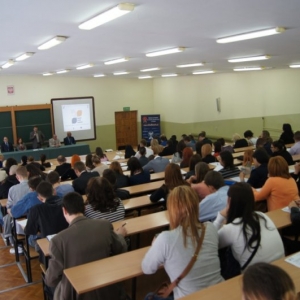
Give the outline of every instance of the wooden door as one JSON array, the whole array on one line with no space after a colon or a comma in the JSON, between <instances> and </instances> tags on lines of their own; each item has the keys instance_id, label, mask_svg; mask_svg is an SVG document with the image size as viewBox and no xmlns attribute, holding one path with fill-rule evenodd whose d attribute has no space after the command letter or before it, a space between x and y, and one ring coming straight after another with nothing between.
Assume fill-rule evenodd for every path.
<instances>
[{"instance_id":1,"label":"wooden door","mask_svg":"<svg viewBox=\"0 0 300 300\"><path fill-rule=\"evenodd\" d=\"M125 147L125 145L129 144L133 146L131 147L136 147L138 143L137 140L137 111L124 111L122 112L115 112L115 118L116 140L116 145L117 149Z\"/></svg>"}]
</instances>

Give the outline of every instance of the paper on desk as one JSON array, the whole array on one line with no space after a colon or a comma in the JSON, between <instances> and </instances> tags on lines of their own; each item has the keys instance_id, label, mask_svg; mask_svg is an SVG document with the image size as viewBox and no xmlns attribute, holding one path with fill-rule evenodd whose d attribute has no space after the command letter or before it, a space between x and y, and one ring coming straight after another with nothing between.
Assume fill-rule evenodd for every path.
<instances>
[{"instance_id":1,"label":"paper on desk","mask_svg":"<svg viewBox=\"0 0 300 300\"><path fill-rule=\"evenodd\" d=\"M214 171L219 171L224 168L223 167L221 164L220 164L218 165L214 168Z\"/></svg>"},{"instance_id":2,"label":"paper on desk","mask_svg":"<svg viewBox=\"0 0 300 300\"><path fill-rule=\"evenodd\" d=\"M127 164L125 163L120 163L121 168L122 167L127 166Z\"/></svg>"},{"instance_id":3,"label":"paper on desk","mask_svg":"<svg viewBox=\"0 0 300 300\"><path fill-rule=\"evenodd\" d=\"M19 220L21 221L17 220L17 222L18 224L24 228L25 228L25 227L27 223L27 219L23 219L25 220Z\"/></svg>"},{"instance_id":4,"label":"paper on desk","mask_svg":"<svg viewBox=\"0 0 300 300\"><path fill-rule=\"evenodd\" d=\"M27 219L23 219L25 220L23 220L18 221L17 219L16 226L16 230L17 234L23 235L25 234L24 229L25 228L27 223Z\"/></svg>"},{"instance_id":5,"label":"paper on desk","mask_svg":"<svg viewBox=\"0 0 300 300\"><path fill-rule=\"evenodd\" d=\"M289 173L294 173L295 170L294 165L290 165L292 166L289 166Z\"/></svg>"},{"instance_id":6,"label":"paper on desk","mask_svg":"<svg viewBox=\"0 0 300 300\"><path fill-rule=\"evenodd\" d=\"M300 252L297 253L285 259L285 261L299 268L300 268Z\"/></svg>"},{"instance_id":7,"label":"paper on desk","mask_svg":"<svg viewBox=\"0 0 300 300\"><path fill-rule=\"evenodd\" d=\"M128 167L126 166L122 166L124 167L121 167L123 171L127 171Z\"/></svg>"},{"instance_id":8,"label":"paper on desk","mask_svg":"<svg viewBox=\"0 0 300 300\"><path fill-rule=\"evenodd\" d=\"M48 235L47 238L49 241L57 234L52 234L54 235Z\"/></svg>"},{"instance_id":9,"label":"paper on desk","mask_svg":"<svg viewBox=\"0 0 300 300\"><path fill-rule=\"evenodd\" d=\"M291 211L289 207L287 206L283 208L282 207L282 211L290 213Z\"/></svg>"},{"instance_id":10,"label":"paper on desk","mask_svg":"<svg viewBox=\"0 0 300 300\"><path fill-rule=\"evenodd\" d=\"M181 169L181 174L184 175L187 173L187 172Z\"/></svg>"},{"instance_id":11,"label":"paper on desk","mask_svg":"<svg viewBox=\"0 0 300 300\"><path fill-rule=\"evenodd\" d=\"M162 198L157 202L161 202L166 201L164 200L166 199ZM151 195L152 194L147 195L150 197Z\"/></svg>"},{"instance_id":12,"label":"paper on desk","mask_svg":"<svg viewBox=\"0 0 300 300\"><path fill-rule=\"evenodd\" d=\"M117 160L121 158L119 157L121 156L117 155L112 159Z\"/></svg>"},{"instance_id":13,"label":"paper on desk","mask_svg":"<svg viewBox=\"0 0 300 300\"><path fill-rule=\"evenodd\" d=\"M106 149L105 152L113 152L113 149Z\"/></svg>"},{"instance_id":14,"label":"paper on desk","mask_svg":"<svg viewBox=\"0 0 300 300\"><path fill-rule=\"evenodd\" d=\"M240 177L231 177L233 178L229 178L229 180L236 181L237 182L241 182ZM244 178L244 182L247 182L248 179L246 178Z\"/></svg>"}]
</instances>

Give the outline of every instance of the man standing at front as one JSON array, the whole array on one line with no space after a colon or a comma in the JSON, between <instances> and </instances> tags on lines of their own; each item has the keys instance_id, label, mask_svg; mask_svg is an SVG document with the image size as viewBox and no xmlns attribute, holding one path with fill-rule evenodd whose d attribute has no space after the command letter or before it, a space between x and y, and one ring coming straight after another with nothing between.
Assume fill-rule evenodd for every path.
<instances>
[{"instance_id":1,"label":"man standing at front","mask_svg":"<svg viewBox=\"0 0 300 300\"><path fill-rule=\"evenodd\" d=\"M52 238L50 242L50 254L51 258L49 264L45 277L45 283L50 287L55 288L54 296L54 300L69 299L69 300L76 299L76 295L70 283L64 274L64 269L87 263L121 253L126 252L127 246L124 237L126 233L125 227L120 227L114 232L110 222L103 219L90 219L83 216L85 209L83 199L78 193L70 193L63 197L62 205L64 215L69 225L69 227ZM80 299L94 299L109 300L114 299L118 300L125 299L122 289L117 283L109 286L86 293L80 296ZM103 276L105 276L105 270L103 270Z\"/></svg>"},{"instance_id":2,"label":"man standing at front","mask_svg":"<svg viewBox=\"0 0 300 300\"><path fill-rule=\"evenodd\" d=\"M30 141L32 141L32 148L35 149L41 148L43 144L45 138L44 134L40 131L39 131L37 126L34 126L33 130L30 134Z\"/></svg>"}]
</instances>

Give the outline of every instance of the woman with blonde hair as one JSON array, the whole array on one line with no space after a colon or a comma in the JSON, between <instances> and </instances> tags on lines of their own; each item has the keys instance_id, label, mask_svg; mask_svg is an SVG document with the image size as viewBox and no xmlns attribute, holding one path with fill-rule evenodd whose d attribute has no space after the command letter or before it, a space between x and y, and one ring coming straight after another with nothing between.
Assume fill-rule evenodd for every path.
<instances>
[{"instance_id":1,"label":"woman with blonde hair","mask_svg":"<svg viewBox=\"0 0 300 300\"><path fill-rule=\"evenodd\" d=\"M244 153L243 157L243 161L242 166L246 167L251 168L251 167L253 163L253 150L246 150Z\"/></svg>"},{"instance_id":2,"label":"woman with blonde hair","mask_svg":"<svg viewBox=\"0 0 300 300\"><path fill-rule=\"evenodd\" d=\"M150 146L153 151L155 147L158 154L159 153L163 151L163 146L160 145L157 139L152 139L150 143Z\"/></svg>"},{"instance_id":3,"label":"woman with blonde hair","mask_svg":"<svg viewBox=\"0 0 300 300\"><path fill-rule=\"evenodd\" d=\"M256 202L267 199L267 203L268 211L279 209L289 205L290 201L299 199L297 184L290 174L288 165L284 158L280 156L270 158L268 165L269 178L268 178L263 186L259 192L253 189Z\"/></svg>"},{"instance_id":4,"label":"woman with blonde hair","mask_svg":"<svg viewBox=\"0 0 300 300\"><path fill-rule=\"evenodd\" d=\"M112 161L109 167L112 171L113 170L116 176L117 180L116 184L117 188L120 188L129 186L129 177L123 174L123 171L119 162L117 161Z\"/></svg>"},{"instance_id":5,"label":"woman with blonde hair","mask_svg":"<svg viewBox=\"0 0 300 300\"><path fill-rule=\"evenodd\" d=\"M215 156L212 155L212 146L209 144L204 144L201 149L201 151L202 161L208 164L214 162L216 162L217 161Z\"/></svg>"},{"instance_id":6,"label":"woman with blonde hair","mask_svg":"<svg viewBox=\"0 0 300 300\"><path fill-rule=\"evenodd\" d=\"M299 299L296 292L295 286L290 276L282 269L277 266L265 263L257 263L246 270L242 279L243 285L242 291L243 295L243 299L248 300L295 300Z\"/></svg>"},{"instance_id":7,"label":"woman with blonde hair","mask_svg":"<svg viewBox=\"0 0 300 300\"><path fill-rule=\"evenodd\" d=\"M145 274L153 274L163 265L172 283L177 278L190 262L192 256L195 255L195 251L202 235L203 241L196 260L192 268L189 272L178 284L174 289L174 299L178 299L194 292L223 281L223 279L220 274L220 262L218 256L218 234L212 223L208 222L203 224L198 220L199 212L198 196L189 186L180 186L173 189L168 198L168 208L170 223L170 231L165 231L159 234L146 254L142 262L142 269Z\"/></svg>"}]
</instances>

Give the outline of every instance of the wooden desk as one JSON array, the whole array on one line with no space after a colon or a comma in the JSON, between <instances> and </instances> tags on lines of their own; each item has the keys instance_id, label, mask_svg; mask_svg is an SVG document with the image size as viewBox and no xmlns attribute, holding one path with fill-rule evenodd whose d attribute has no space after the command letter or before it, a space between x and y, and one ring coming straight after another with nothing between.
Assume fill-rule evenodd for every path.
<instances>
[{"instance_id":1,"label":"wooden desk","mask_svg":"<svg viewBox=\"0 0 300 300\"><path fill-rule=\"evenodd\" d=\"M287 227L291 225L290 213L286 212L281 209L276 209L278 210L271 211L266 213L269 218L273 221L277 229L281 229Z\"/></svg>"},{"instance_id":2,"label":"wooden desk","mask_svg":"<svg viewBox=\"0 0 300 300\"><path fill-rule=\"evenodd\" d=\"M300 154L296 154L298 155L293 155L292 157L294 162L299 161L300 159Z\"/></svg>"},{"instance_id":3,"label":"wooden desk","mask_svg":"<svg viewBox=\"0 0 300 300\"><path fill-rule=\"evenodd\" d=\"M6 198L7 199L2 199L0 200L0 204L1 206L6 208L7 203L8 199Z\"/></svg>"},{"instance_id":4,"label":"wooden desk","mask_svg":"<svg viewBox=\"0 0 300 300\"><path fill-rule=\"evenodd\" d=\"M235 148L234 149L235 154L237 152L244 152L248 150L255 150L255 147L253 146L247 146L249 147Z\"/></svg>"},{"instance_id":5,"label":"wooden desk","mask_svg":"<svg viewBox=\"0 0 300 300\"><path fill-rule=\"evenodd\" d=\"M156 190L161 187L162 184L164 184L164 180L160 180L162 181L158 181L142 184L133 186L122 188L122 189L126 190L130 193L131 197L133 195L150 193L155 190Z\"/></svg>"},{"instance_id":6,"label":"wooden desk","mask_svg":"<svg viewBox=\"0 0 300 300\"><path fill-rule=\"evenodd\" d=\"M160 204L165 203L163 202L156 202L154 203L150 201L150 197L148 195L144 195L144 196L137 197L135 198L131 198L127 200L124 200L122 201L125 208L125 210L129 210L140 209L144 207Z\"/></svg>"},{"instance_id":7,"label":"wooden desk","mask_svg":"<svg viewBox=\"0 0 300 300\"><path fill-rule=\"evenodd\" d=\"M48 257L50 255L49 248L49 240L47 238L44 238L40 239L36 240L36 241L43 253L45 257Z\"/></svg>"}]
</instances>

